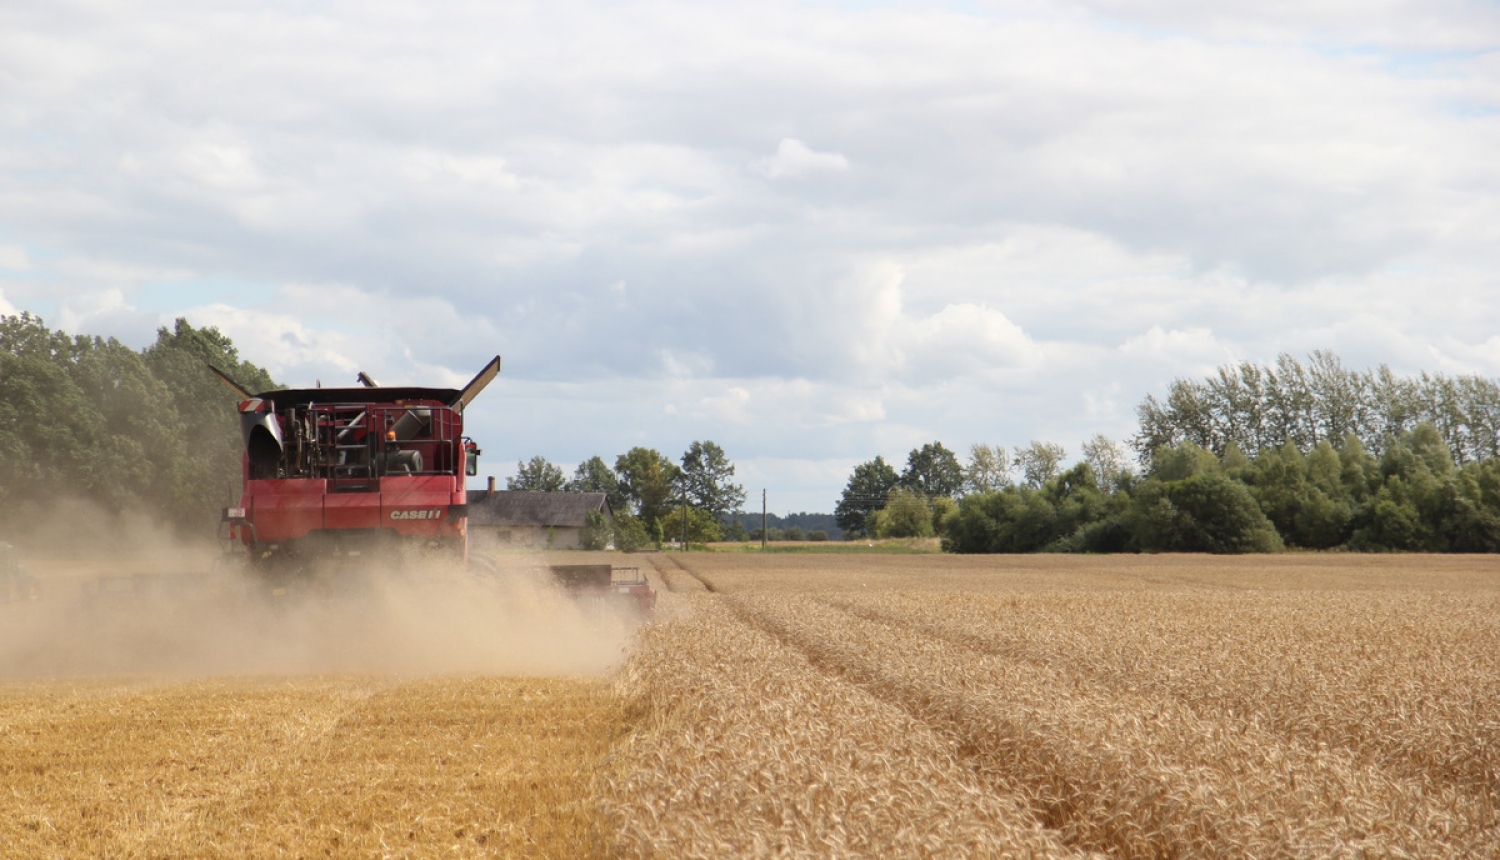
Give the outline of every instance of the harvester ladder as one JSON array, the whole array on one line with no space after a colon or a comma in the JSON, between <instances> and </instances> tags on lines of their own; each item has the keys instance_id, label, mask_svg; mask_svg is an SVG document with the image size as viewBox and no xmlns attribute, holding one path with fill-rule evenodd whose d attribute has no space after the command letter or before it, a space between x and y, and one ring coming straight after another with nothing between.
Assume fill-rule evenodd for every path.
<instances>
[{"instance_id":1,"label":"harvester ladder","mask_svg":"<svg viewBox=\"0 0 1500 860\"><path fill-rule=\"evenodd\" d=\"M372 489L375 483L369 432L371 428L367 407L335 406L321 411L328 420L318 422L321 430L320 447L331 454L327 459L331 492L352 492Z\"/></svg>"}]
</instances>

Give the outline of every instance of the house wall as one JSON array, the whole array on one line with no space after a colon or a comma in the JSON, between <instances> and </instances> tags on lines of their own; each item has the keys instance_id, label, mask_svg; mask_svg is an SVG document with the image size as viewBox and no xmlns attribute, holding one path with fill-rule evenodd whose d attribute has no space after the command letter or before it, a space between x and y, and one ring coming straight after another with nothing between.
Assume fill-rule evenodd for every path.
<instances>
[{"instance_id":1,"label":"house wall","mask_svg":"<svg viewBox=\"0 0 1500 860\"><path fill-rule=\"evenodd\" d=\"M556 549L581 549L581 529L568 527L498 526L475 526L470 524L470 539L479 547L490 546L501 548Z\"/></svg>"}]
</instances>

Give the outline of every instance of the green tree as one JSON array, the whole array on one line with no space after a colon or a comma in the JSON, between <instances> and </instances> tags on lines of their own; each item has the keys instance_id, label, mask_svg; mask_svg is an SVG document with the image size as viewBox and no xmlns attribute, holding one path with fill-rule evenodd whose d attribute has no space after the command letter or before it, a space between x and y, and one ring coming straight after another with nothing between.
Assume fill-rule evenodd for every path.
<instances>
[{"instance_id":1,"label":"green tree","mask_svg":"<svg viewBox=\"0 0 1500 860\"><path fill-rule=\"evenodd\" d=\"M1350 540L1350 548L1362 551L1414 551L1423 549L1429 542L1429 534L1421 520L1420 513L1409 497L1400 478L1396 477L1376 492L1367 517Z\"/></svg>"},{"instance_id":2,"label":"green tree","mask_svg":"<svg viewBox=\"0 0 1500 860\"><path fill-rule=\"evenodd\" d=\"M1102 434L1097 434L1082 444L1083 461L1089 465L1101 492L1108 492L1115 488L1128 484L1131 477L1131 471L1123 448Z\"/></svg>"},{"instance_id":3,"label":"green tree","mask_svg":"<svg viewBox=\"0 0 1500 860\"><path fill-rule=\"evenodd\" d=\"M616 459L615 469L621 492L634 512L641 517L648 532L659 540L662 536L657 525L673 505L680 476L679 468L654 449L636 447Z\"/></svg>"},{"instance_id":4,"label":"green tree","mask_svg":"<svg viewBox=\"0 0 1500 860\"><path fill-rule=\"evenodd\" d=\"M238 397L206 368L213 365L251 393L262 393L280 388L265 369L242 359L231 339L214 327L196 328L180 317L171 329L159 328L156 341L141 354L150 372L172 395L184 437L188 442L184 465L186 486L177 493L178 522L194 519L198 523L239 498L243 453L237 410Z\"/></svg>"},{"instance_id":5,"label":"green tree","mask_svg":"<svg viewBox=\"0 0 1500 860\"><path fill-rule=\"evenodd\" d=\"M712 543L723 539L722 527L709 511L689 506L678 505L671 510L661 522L666 539L674 541L682 541L685 533L686 545Z\"/></svg>"},{"instance_id":6,"label":"green tree","mask_svg":"<svg viewBox=\"0 0 1500 860\"><path fill-rule=\"evenodd\" d=\"M1325 550L1343 544L1352 534L1353 512L1339 479L1340 467L1337 454L1325 440L1306 458L1290 441L1278 449L1265 451L1245 474L1253 496L1287 545Z\"/></svg>"},{"instance_id":7,"label":"green tree","mask_svg":"<svg viewBox=\"0 0 1500 860\"><path fill-rule=\"evenodd\" d=\"M71 492L86 495L96 490L107 468L94 457L108 432L104 417L74 381L67 369L40 355L17 355L5 350L0 353L0 442L6 454L0 465L0 489L12 512L19 505L38 502Z\"/></svg>"},{"instance_id":8,"label":"green tree","mask_svg":"<svg viewBox=\"0 0 1500 860\"><path fill-rule=\"evenodd\" d=\"M267 390L275 386L261 370L238 360L232 342L214 329L196 330L181 319L173 331L159 330L157 343L140 354L111 339L71 335L48 329L40 318L23 314L0 318L0 457L0 510L14 514L8 503L73 494L86 497L110 511L141 508L157 514L189 534L210 535L219 508L237 498L242 451L235 406L236 396L206 370L209 362Z\"/></svg>"},{"instance_id":9,"label":"green tree","mask_svg":"<svg viewBox=\"0 0 1500 860\"><path fill-rule=\"evenodd\" d=\"M1048 480L1058 474L1066 454L1065 448L1058 444L1033 440L1029 445L1016 451L1013 465L1021 472L1025 486L1038 489Z\"/></svg>"},{"instance_id":10,"label":"green tree","mask_svg":"<svg viewBox=\"0 0 1500 860\"><path fill-rule=\"evenodd\" d=\"M1295 520L1309 492L1307 485L1305 459L1294 443L1289 441L1279 448L1265 450L1254 462L1250 491L1262 511L1284 538L1292 538L1296 532Z\"/></svg>"},{"instance_id":11,"label":"green tree","mask_svg":"<svg viewBox=\"0 0 1500 860\"><path fill-rule=\"evenodd\" d=\"M897 487L891 491L886 505L880 510L873 513L869 519L871 535L878 538L921 538L934 536L932 511L924 494L919 491L903 487Z\"/></svg>"},{"instance_id":12,"label":"green tree","mask_svg":"<svg viewBox=\"0 0 1500 860\"><path fill-rule=\"evenodd\" d=\"M957 510L946 518L943 546L948 551L962 553L1027 553L1040 551L1058 540L1057 511L1054 505L1039 489L1013 486L994 493L968 495L958 502Z\"/></svg>"},{"instance_id":13,"label":"green tree","mask_svg":"<svg viewBox=\"0 0 1500 860\"><path fill-rule=\"evenodd\" d=\"M561 468L550 462L543 456L537 455L527 462L517 461L517 474L507 479L507 489L521 491L561 492L566 484L565 475Z\"/></svg>"},{"instance_id":14,"label":"green tree","mask_svg":"<svg viewBox=\"0 0 1500 860\"><path fill-rule=\"evenodd\" d=\"M596 551L607 549L613 537L613 531L609 519L602 511L589 511L585 517L585 524L580 533L580 548L585 550Z\"/></svg>"},{"instance_id":15,"label":"green tree","mask_svg":"<svg viewBox=\"0 0 1500 860\"><path fill-rule=\"evenodd\" d=\"M927 497L953 497L961 493L964 483L963 469L954 453L935 440L909 452L906 466L899 480L901 486L914 490Z\"/></svg>"},{"instance_id":16,"label":"green tree","mask_svg":"<svg viewBox=\"0 0 1500 860\"><path fill-rule=\"evenodd\" d=\"M1275 529L1244 485L1219 473L1193 475L1177 481L1148 480L1137 489L1128 517L1128 525L1143 551L1228 553L1268 552L1282 549L1282 543Z\"/></svg>"},{"instance_id":17,"label":"green tree","mask_svg":"<svg viewBox=\"0 0 1500 860\"><path fill-rule=\"evenodd\" d=\"M1175 481L1196 475L1218 473L1221 469L1219 460L1213 453L1192 442L1183 442L1175 446L1159 450L1153 459L1151 476L1162 481Z\"/></svg>"},{"instance_id":18,"label":"green tree","mask_svg":"<svg viewBox=\"0 0 1500 860\"><path fill-rule=\"evenodd\" d=\"M1344 494L1355 505L1365 502L1378 487L1380 480L1379 465L1375 458L1369 454L1357 436L1350 434L1344 438L1344 443L1338 450L1340 465L1340 480Z\"/></svg>"},{"instance_id":19,"label":"green tree","mask_svg":"<svg viewBox=\"0 0 1500 860\"><path fill-rule=\"evenodd\" d=\"M621 551L632 552L648 546L651 542L651 536L645 524L640 518L626 514L618 514L615 518L614 536L616 549Z\"/></svg>"},{"instance_id":20,"label":"green tree","mask_svg":"<svg viewBox=\"0 0 1500 860\"><path fill-rule=\"evenodd\" d=\"M74 365L71 375L83 394L99 412L107 432L90 455L96 461L93 499L116 511L145 502L173 522L206 524L215 508L200 508L191 487L202 475L193 473L186 432L172 392L152 375L141 355L115 340L95 339ZM143 404L155 404L154 408L143 408Z\"/></svg>"},{"instance_id":21,"label":"green tree","mask_svg":"<svg viewBox=\"0 0 1500 860\"><path fill-rule=\"evenodd\" d=\"M946 535L948 518L957 511L957 500L946 496L939 496L927 499L931 514L931 521L933 533L939 536Z\"/></svg>"},{"instance_id":22,"label":"green tree","mask_svg":"<svg viewBox=\"0 0 1500 860\"><path fill-rule=\"evenodd\" d=\"M577 466L572 477L563 488L567 492L595 492L605 494L612 511L623 514L628 508L628 502L620 487L618 477L600 456L595 455Z\"/></svg>"},{"instance_id":23,"label":"green tree","mask_svg":"<svg viewBox=\"0 0 1500 860\"><path fill-rule=\"evenodd\" d=\"M723 522L730 513L743 507L746 497L744 487L730 482L735 473L735 467L720 446L711 441L694 441L681 458L681 478L682 488L691 504L707 512L718 522Z\"/></svg>"},{"instance_id":24,"label":"green tree","mask_svg":"<svg viewBox=\"0 0 1500 860\"><path fill-rule=\"evenodd\" d=\"M1253 458L1290 442L1306 453L1322 440L1336 444L1351 434L1378 456L1388 440L1398 439L1422 423L1430 423L1457 465L1500 454L1500 383L1477 376L1453 377L1423 373L1415 378L1399 378L1385 365L1372 372L1354 372L1344 367L1337 356L1325 351L1314 351L1305 364L1286 354L1279 355L1274 366L1262 367L1247 362L1221 368L1206 381L1173 380L1164 402L1149 395L1138 409L1141 430L1132 442L1144 462L1158 451L1188 441L1221 455L1232 442Z\"/></svg>"},{"instance_id":25,"label":"green tree","mask_svg":"<svg viewBox=\"0 0 1500 860\"><path fill-rule=\"evenodd\" d=\"M891 491L898 485L899 477L895 471L880 455L873 460L856 466L835 509L835 516L838 527L847 535L864 535L870 530L867 521L870 514L883 508Z\"/></svg>"},{"instance_id":26,"label":"green tree","mask_svg":"<svg viewBox=\"0 0 1500 860\"><path fill-rule=\"evenodd\" d=\"M1004 446L977 443L971 446L969 460L964 469L965 490L969 493L988 493L997 491L1011 484L1009 460Z\"/></svg>"},{"instance_id":27,"label":"green tree","mask_svg":"<svg viewBox=\"0 0 1500 860\"><path fill-rule=\"evenodd\" d=\"M1119 522L1121 512L1113 498L1100 491L1091 465L1084 461L1047 481L1042 487L1008 487L996 493L968 495L942 518L945 550L964 553L1062 551L1122 551L1129 548L1128 534ZM1122 490L1117 495L1126 499Z\"/></svg>"},{"instance_id":28,"label":"green tree","mask_svg":"<svg viewBox=\"0 0 1500 860\"><path fill-rule=\"evenodd\" d=\"M1244 453L1238 443L1231 441L1226 445L1223 453L1219 458L1220 467L1225 474L1238 478L1248 470L1252 465L1250 460Z\"/></svg>"},{"instance_id":29,"label":"green tree","mask_svg":"<svg viewBox=\"0 0 1500 860\"><path fill-rule=\"evenodd\" d=\"M750 535L743 521L738 517L730 517L727 523L723 528L723 539L727 541L743 542L751 539Z\"/></svg>"}]
</instances>

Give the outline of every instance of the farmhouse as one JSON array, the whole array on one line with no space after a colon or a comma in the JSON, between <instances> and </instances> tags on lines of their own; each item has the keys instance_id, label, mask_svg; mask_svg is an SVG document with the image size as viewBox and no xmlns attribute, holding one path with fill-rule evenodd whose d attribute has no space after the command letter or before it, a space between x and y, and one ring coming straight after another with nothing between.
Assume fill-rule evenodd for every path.
<instances>
[{"instance_id":1,"label":"farmhouse","mask_svg":"<svg viewBox=\"0 0 1500 860\"><path fill-rule=\"evenodd\" d=\"M489 489L467 492L470 539L481 546L545 549L582 549L582 533L590 513L602 513L609 524L613 525L613 512L604 493L513 491L495 490L492 478Z\"/></svg>"}]
</instances>

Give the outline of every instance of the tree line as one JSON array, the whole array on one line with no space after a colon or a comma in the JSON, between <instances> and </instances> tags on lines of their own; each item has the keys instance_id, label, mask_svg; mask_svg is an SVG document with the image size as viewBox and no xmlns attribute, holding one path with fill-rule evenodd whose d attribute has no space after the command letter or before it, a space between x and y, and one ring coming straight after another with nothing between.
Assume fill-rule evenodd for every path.
<instances>
[{"instance_id":1,"label":"tree line","mask_svg":"<svg viewBox=\"0 0 1500 860\"><path fill-rule=\"evenodd\" d=\"M1061 472L1067 453L1063 445L1035 440L1009 454L1003 445L974 444L966 463L960 463L956 454L937 440L910 451L904 469L899 473L880 456L856 466L834 511L837 524L845 533L878 537L929 537L942 532L944 518L955 509L957 500L972 495L985 495L1012 489L1040 488ZM1103 489L1131 473L1123 448L1100 434L1082 444L1083 462L1090 464Z\"/></svg>"},{"instance_id":2,"label":"tree line","mask_svg":"<svg viewBox=\"0 0 1500 860\"><path fill-rule=\"evenodd\" d=\"M885 537L941 536L944 548L956 552L1120 552L1147 551L1253 552L1292 548L1370 551L1500 552L1500 387L1486 378L1428 375L1403 380L1384 367L1370 374L1347 371L1332 353L1314 352L1307 366L1284 354L1270 369L1245 363L1221 368L1206 381L1174 380L1165 403L1149 396L1140 406L1141 430L1132 442L1137 462L1127 461L1124 447L1098 435L1084 444L1082 460L1065 469L1066 450L1050 442L1033 442L1008 458L1000 446L975 445L966 464L937 442L912 451L901 474L878 457L855 468L839 504L840 525L852 532ZM943 480L931 481L934 461Z\"/></svg>"},{"instance_id":3,"label":"tree line","mask_svg":"<svg viewBox=\"0 0 1500 860\"><path fill-rule=\"evenodd\" d=\"M738 533L743 533L746 540L760 541L763 535L768 542L793 541L836 541L844 539L842 530L838 528L834 515L830 513L794 512L782 516L767 512L764 517L760 512L742 512L735 515L739 528L734 530Z\"/></svg>"},{"instance_id":4,"label":"tree line","mask_svg":"<svg viewBox=\"0 0 1500 860\"><path fill-rule=\"evenodd\" d=\"M109 514L138 509L152 511L187 535L209 534L220 508L237 498L241 468L241 451L234 395L210 374L204 366L212 363L254 392L278 387L265 370L241 359L231 340L214 328L197 329L179 318L172 329L160 328L154 344L138 352L113 339L70 334L49 329L40 317L24 313L0 318L0 518L18 530L41 505L63 497L82 497Z\"/></svg>"},{"instance_id":5,"label":"tree line","mask_svg":"<svg viewBox=\"0 0 1500 860\"><path fill-rule=\"evenodd\" d=\"M611 542L620 549L631 549L675 539L691 544L745 538L743 525L729 515L741 509L747 496L742 485L731 483L736 468L720 445L708 440L693 442L676 464L655 449L637 446L616 458L613 468L596 454L578 465L570 479L560 467L540 455L517 463L517 474L507 479L507 489L552 492L603 492L615 516L612 531L598 518L591 521L582 538L586 548L601 548Z\"/></svg>"},{"instance_id":6,"label":"tree line","mask_svg":"<svg viewBox=\"0 0 1500 860\"><path fill-rule=\"evenodd\" d=\"M1223 366L1205 380L1174 379L1163 401L1149 395L1138 408L1140 430L1131 443L1144 463L1149 463L1155 452L1187 441L1222 456L1231 443L1250 458L1290 443L1307 453L1324 440L1338 446L1351 434L1368 451L1379 457L1387 445L1425 423L1432 425L1458 465L1500 456L1500 384L1475 375L1453 377L1425 372L1415 377L1398 377L1385 364L1372 371L1350 371L1332 352L1314 351L1306 364L1285 353L1271 367L1246 362Z\"/></svg>"}]
</instances>

